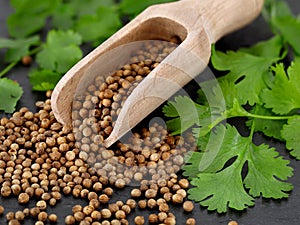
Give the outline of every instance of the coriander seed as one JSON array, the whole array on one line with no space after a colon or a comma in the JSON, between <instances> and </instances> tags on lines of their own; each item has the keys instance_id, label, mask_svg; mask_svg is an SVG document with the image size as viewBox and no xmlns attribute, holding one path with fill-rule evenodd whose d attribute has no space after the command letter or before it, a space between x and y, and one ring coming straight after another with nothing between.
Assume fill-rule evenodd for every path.
<instances>
[{"instance_id":1,"label":"coriander seed","mask_svg":"<svg viewBox=\"0 0 300 225\"><path fill-rule=\"evenodd\" d=\"M122 219L126 218L126 214L123 210L119 210L115 213L115 217L118 219Z\"/></svg>"},{"instance_id":2,"label":"coriander seed","mask_svg":"<svg viewBox=\"0 0 300 225\"><path fill-rule=\"evenodd\" d=\"M91 214L91 218L94 220L99 221L101 218L101 212L100 212L96 210L94 210Z\"/></svg>"},{"instance_id":3,"label":"coriander seed","mask_svg":"<svg viewBox=\"0 0 300 225\"><path fill-rule=\"evenodd\" d=\"M137 202L139 203L138 204L139 208L144 209L147 207L147 201L145 200L141 200Z\"/></svg>"},{"instance_id":4,"label":"coriander seed","mask_svg":"<svg viewBox=\"0 0 300 225\"><path fill-rule=\"evenodd\" d=\"M48 219L50 222L51 223L56 223L58 219L57 215L53 214L49 214L51 215L48 215Z\"/></svg>"},{"instance_id":5,"label":"coriander seed","mask_svg":"<svg viewBox=\"0 0 300 225\"><path fill-rule=\"evenodd\" d=\"M172 197L172 202L176 204L179 204L183 202L183 196L179 194L174 194Z\"/></svg>"},{"instance_id":6,"label":"coriander seed","mask_svg":"<svg viewBox=\"0 0 300 225\"><path fill-rule=\"evenodd\" d=\"M43 222L47 220L48 216L49 215L45 212L40 212L38 215L38 219L39 221L43 221Z\"/></svg>"},{"instance_id":7,"label":"coriander seed","mask_svg":"<svg viewBox=\"0 0 300 225\"><path fill-rule=\"evenodd\" d=\"M235 221L231 221L227 224L230 225L237 225L239 224Z\"/></svg>"},{"instance_id":8,"label":"coriander seed","mask_svg":"<svg viewBox=\"0 0 300 225\"><path fill-rule=\"evenodd\" d=\"M135 224L138 225L144 225L144 223L145 221L143 216L136 216L134 220Z\"/></svg>"},{"instance_id":9,"label":"coriander seed","mask_svg":"<svg viewBox=\"0 0 300 225\"><path fill-rule=\"evenodd\" d=\"M35 225L44 225L44 222L42 221L39 221L35 222Z\"/></svg>"},{"instance_id":10,"label":"coriander seed","mask_svg":"<svg viewBox=\"0 0 300 225\"><path fill-rule=\"evenodd\" d=\"M25 215L22 211L18 211L16 212L15 213L15 219L17 219L19 221L23 221L25 217Z\"/></svg>"},{"instance_id":11,"label":"coriander seed","mask_svg":"<svg viewBox=\"0 0 300 225\"><path fill-rule=\"evenodd\" d=\"M101 212L102 218L106 219L110 218L112 214L111 213L109 209L102 209Z\"/></svg>"},{"instance_id":12,"label":"coriander seed","mask_svg":"<svg viewBox=\"0 0 300 225\"><path fill-rule=\"evenodd\" d=\"M194 205L192 201L186 201L183 203L183 207L184 211L189 212L193 211L194 207Z\"/></svg>"},{"instance_id":13,"label":"coriander seed","mask_svg":"<svg viewBox=\"0 0 300 225\"><path fill-rule=\"evenodd\" d=\"M65 224L67 225L71 225L75 224L75 218L71 215L69 215L65 217Z\"/></svg>"},{"instance_id":14,"label":"coriander seed","mask_svg":"<svg viewBox=\"0 0 300 225\"><path fill-rule=\"evenodd\" d=\"M131 197L136 198L140 197L141 195L141 190L139 189L133 189L131 192Z\"/></svg>"},{"instance_id":15,"label":"coriander seed","mask_svg":"<svg viewBox=\"0 0 300 225\"><path fill-rule=\"evenodd\" d=\"M75 213L74 212L74 216L75 220L79 222L83 220L85 216L83 212L80 211Z\"/></svg>"},{"instance_id":16,"label":"coriander seed","mask_svg":"<svg viewBox=\"0 0 300 225\"><path fill-rule=\"evenodd\" d=\"M15 216L14 212L9 212L6 214L6 218L8 221L11 220L15 219Z\"/></svg>"},{"instance_id":17,"label":"coriander seed","mask_svg":"<svg viewBox=\"0 0 300 225\"><path fill-rule=\"evenodd\" d=\"M0 206L0 216L2 216L4 212L4 208L1 204Z\"/></svg>"},{"instance_id":18,"label":"coriander seed","mask_svg":"<svg viewBox=\"0 0 300 225\"><path fill-rule=\"evenodd\" d=\"M196 220L193 218L188 218L186 221L186 225L196 225Z\"/></svg>"},{"instance_id":19,"label":"coriander seed","mask_svg":"<svg viewBox=\"0 0 300 225\"><path fill-rule=\"evenodd\" d=\"M158 218L160 222L163 222L168 216L165 212L161 212L159 213L158 214Z\"/></svg>"},{"instance_id":20,"label":"coriander seed","mask_svg":"<svg viewBox=\"0 0 300 225\"><path fill-rule=\"evenodd\" d=\"M45 210L47 206L47 205L46 201L42 200L41 200L36 203L36 207L40 209L41 210Z\"/></svg>"},{"instance_id":21,"label":"coriander seed","mask_svg":"<svg viewBox=\"0 0 300 225\"><path fill-rule=\"evenodd\" d=\"M149 223L157 223L158 221L158 216L155 214L150 214L148 218Z\"/></svg>"},{"instance_id":22,"label":"coriander seed","mask_svg":"<svg viewBox=\"0 0 300 225\"><path fill-rule=\"evenodd\" d=\"M24 204L28 203L30 198L28 194L26 193L21 193L18 197L18 201L20 204Z\"/></svg>"},{"instance_id":23,"label":"coriander seed","mask_svg":"<svg viewBox=\"0 0 300 225\"><path fill-rule=\"evenodd\" d=\"M18 220L14 219L10 220L9 219L8 225L21 225L21 224Z\"/></svg>"},{"instance_id":24,"label":"coriander seed","mask_svg":"<svg viewBox=\"0 0 300 225\"><path fill-rule=\"evenodd\" d=\"M161 204L159 206L159 211L162 212L168 212L169 210L169 205L165 203Z\"/></svg>"},{"instance_id":25,"label":"coriander seed","mask_svg":"<svg viewBox=\"0 0 300 225\"><path fill-rule=\"evenodd\" d=\"M168 225L175 225L176 223L176 219L173 217L167 217L164 221L165 224Z\"/></svg>"}]
</instances>

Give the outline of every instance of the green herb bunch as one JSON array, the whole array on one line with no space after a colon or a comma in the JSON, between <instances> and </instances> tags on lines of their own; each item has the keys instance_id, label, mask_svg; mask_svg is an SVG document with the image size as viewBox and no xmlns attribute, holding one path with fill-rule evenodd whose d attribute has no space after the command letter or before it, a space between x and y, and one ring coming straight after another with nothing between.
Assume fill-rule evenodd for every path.
<instances>
[{"instance_id":1,"label":"green herb bunch","mask_svg":"<svg viewBox=\"0 0 300 225\"><path fill-rule=\"evenodd\" d=\"M7 78L3 78L10 70L22 61L26 65L30 62L32 57L35 57L36 67L30 71L29 77L34 91L44 91L53 89L62 76L77 62L83 57L82 45L89 46L91 49L99 44L109 37L114 33L123 25L122 21L124 17L131 19L148 6L152 4L168 2L171 0L147 0L143 1L129 0L123 0L118 3L113 0L22 0L10 0L10 4L14 11L7 19L7 26L9 34L9 38L0 37L0 50L5 49L5 54L4 63L0 65L0 110L9 113L13 112L18 101L22 95L23 91L18 83Z\"/></svg>"},{"instance_id":2,"label":"green herb bunch","mask_svg":"<svg viewBox=\"0 0 300 225\"><path fill-rule=\"evenodd\" d=\"M189 178L193 187L188 191L190 199L200 202L200 204L220 213L226 212L228 208L242 210L255 204L255 197L260 197L278 199L287 198L293 187L287 180L293 175L293 168L289 165L290 161L280 156L276 149L263 143L259 145L253 143L254 132L261 132L265 135L284 142L292 157L300 160L300 58L300 20L293 16L285 1L265 1L264 16L274 32L274 36L249 48L242 48L237 51L229 51L225 53L216 50L213 45L211 62L214 69L227 73L219 78L201 83L196 102L185 96L177 96L163 108L164 115L169 118L167 122L168 128L175 134L179 134L191 128L198 145L198 151L192 152L186 156L183 175ZM247 118L246 124L249 129L249 136L241 135L237 128L229 123L227 119L239 117ZM286 58L290 48L294 59L288 67L282 63Z\"/></svg>"}]
</instances>

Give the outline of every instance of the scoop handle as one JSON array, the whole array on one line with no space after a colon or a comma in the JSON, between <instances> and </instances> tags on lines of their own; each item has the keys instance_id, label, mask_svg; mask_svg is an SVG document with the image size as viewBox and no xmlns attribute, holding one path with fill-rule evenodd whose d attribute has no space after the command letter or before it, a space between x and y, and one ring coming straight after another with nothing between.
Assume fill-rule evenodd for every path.
<instances>
[{"instance_id":1,"label":"scoop handle","mask_svg":"<svg viewBox=\"0 0 300 225\"><path fill-rule=\"evenodd\" d=\"M166 10L167 7L156 6L160 14L164 14L165 16L181 22L184 27L188 29L187 33L198 30L203 27L208 35L211 43L214 43L226 34L239 29L253 21L260 13L264 3L264 0L184 0L177 2L167 3L170 10Z\"/></svg>"}]
</instances>

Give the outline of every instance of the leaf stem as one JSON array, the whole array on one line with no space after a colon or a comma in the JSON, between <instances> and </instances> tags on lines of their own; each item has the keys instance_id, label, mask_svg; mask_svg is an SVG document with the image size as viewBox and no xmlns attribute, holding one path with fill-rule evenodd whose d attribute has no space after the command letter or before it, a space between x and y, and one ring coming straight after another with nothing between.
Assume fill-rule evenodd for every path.
<instances>
[{"instance_id":1,"label":"leaf stem","mask_svg":"<svg viewBox=\"0 0 300 225\"><path fill-rule=\"evenodd\" d=\"M17 65L17 64L20 60L12 62L0 72L0 78L4 76L7 73L15 66ZM35 48L30 51L29 51L28 55L30 56L35 54L41 50L41 46L39 46Z\"/></svg>"},{"instance_id":2,"label":"leaf stem","mask_svg":"<svg viewBox=\"0 0 300 225\"><path fill-rule=\"evenodd\" d=\"M275 120L286 120L291 118L294 116L267 116L254 114L247 112L245 116L259 119Z\"/></svg>"},{"instance_id":3,"label":"leaf stem","mask_svg":"<svg viewBox=\"0 0 300 225\"><path fill-rule=\"evenodd\" d=\"M12 62L0 72L0 78L6 74L8 72L19 62L17 61L13 61L15 62Z\"/></svg>"}]
</instances>

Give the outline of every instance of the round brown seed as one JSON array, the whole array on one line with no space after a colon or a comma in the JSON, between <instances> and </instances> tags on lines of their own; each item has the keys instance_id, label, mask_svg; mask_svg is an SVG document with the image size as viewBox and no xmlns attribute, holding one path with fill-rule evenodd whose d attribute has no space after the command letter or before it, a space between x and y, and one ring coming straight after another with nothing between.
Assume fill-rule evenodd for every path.
<instances>
[{"instance_id":1,"label":"round brown seed","mask_svg":"<svg viewBox=\"0 0 300 225\"><path fill-rule=\"evenodd\" d=\"M143 216L136 216L134 220L135 224L138 225L143 225L145 222L145 220Z\"/></svg>"},{"instance_id":2,"label":"round brown seed","mask_svg":"<svg viewBox=\"0 0 300 225\"><path fill-rule=\"evenodd\" d=\"M193 211L194 207L194 205L192 201L186 201L183 203L183 207L184 211L189 212Z\"/></svg>"},{"instance_id":3,"label":"round brown seed","mask_svg":"<svg viewBox=\"0 0 300 225\"><path fill-rule=\"evenodd\" d=\"M193 218L188 218L186 221L186 225L196 225L196 220Z\"/></svg>"}]
</instances>

